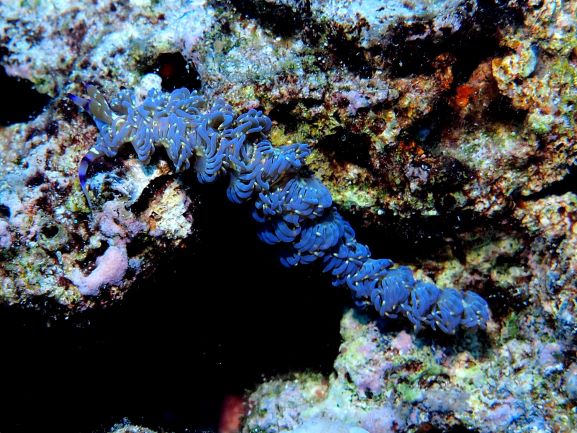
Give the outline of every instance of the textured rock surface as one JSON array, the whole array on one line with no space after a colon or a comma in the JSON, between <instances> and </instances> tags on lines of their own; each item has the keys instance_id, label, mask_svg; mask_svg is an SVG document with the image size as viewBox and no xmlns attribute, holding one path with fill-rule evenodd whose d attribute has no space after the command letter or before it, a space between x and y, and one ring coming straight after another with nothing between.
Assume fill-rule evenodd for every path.
<instances>
[{"instance_id":1,"label":"textured rock surface","mask_svg":"<svg viewBox=\"0 0 577 433\"><path fill-rule=\"evenodd\" d=\"M311 166L329 186L340 207L355 216L384 240L376 253L415 264L446 285L470 289L518 304L538 295L535 288L547 283L539 273L534 275L528 250L539 256L539 262L555 259L539 242L549 230L548 224L534 220L529 231L522 222L530 219L534 199L565 188L572 177L566 173L575 159L575 2L547 2L522 11L515 3L499 8L473 6L460 15L463 23L444 33L434 32L435 44L415 46L415 41L430 40L399 32L396 51L374 41L368 46L345 32L344 23L355 22L380 38L390 37L389 24L402 27L444 16L458 3L419 3L410 18L393 7L370 14L370 2L359 2L356 10L346 2L311 3L308 7L300 2L235 2L214 7L201 2L155 4L144 1L121 6L105 2L82 11L74 2L60 8L39 3L23 11L13 2L3 3L1 33L5 42L2 63L8 75L30 80L38 90L57 96L47 112L28 124L4 129L3 154L9 162L35 151L40 139L24 129L55 131L63 121L81 128L52 139L69 158L61 180L75 186L72 176L76 162L95 137L85 118L77 118L62 97L65 90L79 91L70 82L95 82L110 94L123 85L143 87L180 85L202 86L209 98L223 97L240 109L262 106L277 123L272 135L273 142L310 141L317 147ZM0 224L0 245L14 244L16 237L31 236L9 217ZM277 28L271 23L276 14L286 14L293 28ZM18 299L16 284L3 284L8 298ZM44 47L49 44L60 48L61 60ZM26 176L15 163L10 170L17 178ZM560 280L569 288L573 279L571 272ZM71 263L71 271L91 272ZM48 163L59 154L48 153ZM4 206L16 198L6 196ZM159 75L142 75L153 70ZM38 205L29 209L35 215Z\"/></svg>"},{"instance_id":2,"label":"textured rock surface","mask_svg":"<svg viewBox=\"0 0 577 433\"><path fill-rule=\"evenodd\" d=\"M57 96L41 115L26 124L15 124L1 130L0 204L2 210L0 228L1 280L0 291L2 300L10 304L63 306L74 311L120 298L130 286L148 271L154 269L163 253L174 251L193 232L192 215L194 209L181 181L171 176L171 170L164 160L146 168L135 160L110 162L91 180L99 199L94 211L89 210L82 194L78 194L77 168L79 160L96 137L95 130L66 98L64 92L73 80L87 82L106 75L122 80L136 80L144 93L150 88L160 86L160 78L152 75L141 77L143 59L169 46L184 51L192 49L211 22L211 9L200 3L165 3L157 9L146 2L130 4L115 14L114 2L103 2L91 9L72 2L39 2L30 7L20 8L17 2L5 2L0 5L1 15L0 26L5 52L2 63L9 76L30 80L38 91ZM149 26L152 18L158 19L157 25ZM103 292L103 297L85 296ZM54 56L55 49L61 56Z\"/></svg>"},{"instance_id":3,"label":"textured rock surface","mask_svg":"<svg viewBox=\"0 0 577 433\"><path fill-rule=\"evenodd\" d=\"M295 429L306 419L316 417L360 425L368 431L422 431L430 426L446 429L459 425L475 431L573 431L575 410L576 244L577 1L557 0L479 4L475 2L416 2L410 16L411 3L386 2L393 10L374 10L372 2L233 1L226 2L143 1L101 2L92 7L68 1L6 2L0 3L0 62L9 77L27 79L38 91L53 98L43 114L0 130L0 297L5 304L42 305L48 299L76 310L121 297L139 275L156 266L155 258L183 244L193 229L194 200L161 157L145 168L129 153L93 168L92 184L99 196L94 214L88 210L76 179L77 162L95 140L95 128L66 101L65 92L81 93L81 82L94 82L108 95L123 87L201 88L210 100L221 96L238 109L261 107L274 120L273 143L308 141L315 147L309 163L377 256L386 256L419 269L442 285L474 290L488 298L495 318L487 333L434 344L430 339L376 328L377 324L346 316L343 323L344 343L334 377L306 376L267 382L250 397L254 408L244 428L270 432ZM112 253L123 259L125 250L127 265L114 268L104 266ZM98 288L100 297L83 297L81 291ZM351 334L367 344L356 347ZM336 411L337 403L351 411Z\"/></svg>"},{"instance_id":4,"label":"textured rock surface","mask_svg":"<svg viewBox=\"0 0 577 433\"><path fill-rule=\"evenodd\" d=\"M334 366L336 372L327 379L318 375L303 375L266 382L248 396L249 412L242 432L285 432L319 418L361 427L370 432L421 431L434 428L445 432L458 426L485 433L496 432L558 431L569 432L575 429L573 418L565 409L568 399L565 393L558 391L563 380L572 391L572 377L563 378L562 345L551 342L550 336L537 337L539 321L510 323L489 343L471 336L457 344L452 341L431 345L426 338L412 336L404 331L383 333L383 329L366 317L350 310L341 321L341 333L344 340Z\"/></svg>"},{"instance_id":5,"label":"textured rock surface","mask_svg":"<svg viewBox=\"0 0 577 433\"><path fill-rule=\"evenodd\" d=\"M169 165L163 162L146 168L134 160L119 161L110 165L105 173L98 174L92 184L97 186L99 199L93 212L88 208L82 193L78 191L77 169L78 157L90 138L95 138L94 130L80 125L69 117L67 105L52 108L27 125L15 125L2 130L3 162L0 169L0 201L3 210L0 228L1 281L0 292L3 301L9 304L63 306L67 309L80 309L120 297L140 275L158 261L160 252L172 251L191 235L193 230L192 213L194 209L180 180L171 177ZM98 294L105 286L102 299L81 296Z\"/></svg>"}]
</instances>

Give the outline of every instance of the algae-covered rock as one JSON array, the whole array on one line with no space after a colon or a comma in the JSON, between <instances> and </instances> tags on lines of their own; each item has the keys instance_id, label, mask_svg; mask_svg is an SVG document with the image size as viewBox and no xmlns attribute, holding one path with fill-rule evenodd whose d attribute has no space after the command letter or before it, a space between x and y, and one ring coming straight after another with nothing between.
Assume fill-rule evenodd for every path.
<instances>
[{"instance_id":1,"label":"algae-covered rock","mask_svg":"<svg viewBox=\"0 0 577 433\"><path fill-rule=\"evenodd\" d=\"M493 341L495 350L486 351L486 342L470 336L458 342L449 341L431 346L427 338L390 330L353 311L347 311L341 322L342 345L334 365L335 373L325 379L312 375L304 375L265 382L248 396L249 408L243 431L272 433L301 428L319 418L362 428L370 432L404 431L414 432L432 428L444 431L459 427L481 432L570 431L575 427L565 408L567 397L562 392L550 392L550 387L557 389L563 381L568 394L573 398L573 377L564 371L562 360L563 347L549 339L538 327L538 321L515 321L520 326L515 336L504 333Z\"/></svg>"}]
</instances>

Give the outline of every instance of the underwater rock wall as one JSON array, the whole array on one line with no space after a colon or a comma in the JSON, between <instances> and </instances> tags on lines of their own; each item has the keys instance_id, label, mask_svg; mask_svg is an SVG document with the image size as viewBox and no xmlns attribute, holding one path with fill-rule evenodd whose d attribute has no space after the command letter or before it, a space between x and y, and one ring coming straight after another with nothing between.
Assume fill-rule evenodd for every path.
<instances>
[{"instance_id":1,"label":"underwater rock wall","mask_svg":"<svg viewBox=\"0 0 577 433\"><path fill-rule=\"evenodd\" d=\"M300 379L291 397L280 391L295 381L271 381L250 396L253 407L244 431L279 431L295 429L310 415L291 415L288 402L296 398L310 413L348 423L361 423L367 431L416 431L429 425L443 430L459 425L474 431L574 431L575 390L576 278L576 232L577 1L557 0L500 3L480 2L389 2L395 10L377 10L371 1L358 2L357 10L347 1L144 1L100 2L90 8L71 1L39 1L23 7L16 0L0 3L0 61L9 79L20 79L53 98L40 116L0 129L0 296L3 303L42 307L48 302L66 306L65 310L84 309L122 297L134 282L157 267L157 259L187 243L194 228L195 199L162 157L143 167L130 152L94 168L97 202L90 212L76 178L77 164L96 139L96 128L65 99L66 92L82 93L82 83L92 82L111 95L121 88L172 90L179 85L201 90L210 101L222 97L239 111L259 107L273 119L272 144L305 141L314 146L310 166L329 188L334 200L376 254L416 268L442 285L474 290L489 300L494 320L485 336L466 336L437 345L426 337L387 334L369 319L357 320L350 312L343 320L345 343L333 378ZM330 412L327 395L350 395L352 414ZM351 350L350 327L371 344ZM266 418L274 400L276 416L289 421L274 427ZM105 267L111 254L124 258L117 267ZM344 351L372 360L370 369ZM412 342L403 354L393 339ZM373 410L375 419L391 420L379 426L367 419ZM82 296L98 289L99 297ZM302 391L313 383L313 394Z\"/></svg>"},{"instance_id":2,"label":"underwater rock wall","mask_svg":"<svg viewBox=\"0 0 577 433\"><path fill-rule=\"evenodd\" d=\"M117 10L115 2L100 2L93 8L71 2L39 2L22 9L17 2L3 2L0 6L2 16L0 30L4 42L2 64L9 77L31 83L36 90L56 97L36 119L3 128L1 141L3 162L0 168L0 202L3 210L0 235L3 260L0 269L2 301L10 304L51 306L61 312L82 309L123 297L125 292L136 280L158 266L158 258L178 248L193 232L194 197L187 196L182 180L169 176L170 169L163 160L151 167L145 167L134 160L110 163L102 173L95 173L101 200L98 208L91 211L84 198L73 193L77 186L78 158L96 137L94 127L80 121L74 106L61 98L71 81L89 82L104 77L123 76L117 83L132 79L141 83L141 93L160 86L160 78L151 75L140 82L147 56L155 56L167 46L173 50L195 44L210 21L211 9L198 4L185 11L181 2L163 4L156 9L136 4ZM99 299L82 296L99 292L105 287ZM114 251L120 260L106 260ZM149 20L154 16L160 21L154 27ZM15 94L15 105L22 103Z\"/></svg>"},{"instance_id":3,"label":"underwater rock wall","mask_svg":"<svg viewBox=\"0 0 577 433\"><path fill-rule=\"evenodd\" d=\"M486 341L471 335L460 341L433 342L428 338L412 335L403 330L384 333L381 327L368 317L351 310L344 314L341 324L342 346L334 365L335 371L328 379L317 374L304 373L265 382L247 397L248 413L242 432L246 433L261 431L274 433L291 431L298 426L320 419L361 427L367 431L376 433L432 430L445 432L461 429L482 433L503 432L534 432L572 431L573 422L566 408L567 398L560 390L563 367L561 356L564 348L546 336L520 337L511 335L511 328L504 327L492 342L494 346L489 350Z\"/></svg>"}]
</instances>

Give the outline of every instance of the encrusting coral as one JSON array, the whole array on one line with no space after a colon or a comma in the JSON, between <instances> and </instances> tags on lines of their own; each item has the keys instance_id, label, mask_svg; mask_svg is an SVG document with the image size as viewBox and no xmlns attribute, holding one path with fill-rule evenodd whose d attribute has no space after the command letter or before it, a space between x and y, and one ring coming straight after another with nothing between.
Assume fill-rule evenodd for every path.
<instances>
[{"instance_id":1,"label":"encrusting coral","mask_svg":"<svg viewBox=\"0 0 577 433\"><path fill-rule=\"evenodd\" d=\"M305 160L311 149L305 144L291 144L275 147L266 139L271 127L271 120L261 112L253 109L237 116L222 99L211 105L201 96L184 88L178 89L169 94L152 89L142 103L138 103L134 92L123 90L109 103L94 86L87 86L88 99L70 94L72 101L91 114L100 132L96 143L81 161L79 175L82 188L89 200L86 177L89 164L102 156L114 157L123 143L131 143L141 161L148 162L156 146L164 146L177 171L188 170L192 157L199 182L204 183L213 182L220 174L229 173L231 180L226 194L232 202L239 203L254 199L253 217L261 224L259 238L267 244L280 244L282 264L289 267L321 260L324 266L323 271L332 274L334 286L347 285L351 290L358 306L372 305L381 316L395 317L399 314L405 315L419 330L424 324L451 334L460 326L472 329L479 327L484 328L489 317L487 302L474 292L438 287L432 283L416 280L408 266L395 266L390 259L373 259L368 247L355 239L355 232L334 206L330 192L306 167Z\"/></svg>"}]
</instances>

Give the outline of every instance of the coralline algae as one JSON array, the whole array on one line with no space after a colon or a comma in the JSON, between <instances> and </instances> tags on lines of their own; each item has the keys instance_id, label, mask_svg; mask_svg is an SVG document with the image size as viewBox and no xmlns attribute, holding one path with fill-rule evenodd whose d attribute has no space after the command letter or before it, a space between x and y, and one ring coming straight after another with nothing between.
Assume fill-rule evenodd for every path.
<instances>
[{"instance_id":1,"label":"coralline algae","mask_svg":"<svg viewBox=\"0 0 577 433\"><path fill-rule=\"evenodd\" d=\"M78 288L81 294L85 296L89 295L93 296L98 294L101 287L107 284L112 284L117 285L121 284L128 267L128 258L125 246L110 246L104 253L104 254L96 259L96 266L89 275L84 276L81 270L76 269L70 274L70 279Z\"/></svg>"}]
</instances>

